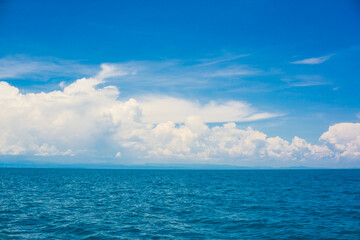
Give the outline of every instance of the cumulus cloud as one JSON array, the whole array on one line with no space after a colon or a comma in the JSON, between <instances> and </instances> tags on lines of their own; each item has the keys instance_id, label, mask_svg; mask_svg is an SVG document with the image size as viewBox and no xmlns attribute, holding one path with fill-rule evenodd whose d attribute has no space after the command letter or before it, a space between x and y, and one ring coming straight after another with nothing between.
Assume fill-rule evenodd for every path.
<instances>
[{"instance_id":1,"label":"cumulus cloud","mask_svg":"<svg viewBox=\"0 0 360 240\"><path fill-rule=\"evenodd\" d=\"M194 114L198 111L202 112L207 121L230 121L235 120L230 118L215 119L216 114L220 114L223 109L236 112L233 116L243 120L264 118L274 116L269 113L259 113L251 109L246 104L238 102L227 103L223 105L212 103L202 107L185 100L166 97L155 101L156 97L150 102L139 103L134 99L123 101L118 100L119 92L117 88L113 86L98 87L106 78L134 74L118 68L114 65L103 64L101 73L92 78L85 78L79 79L67 86L62 83L63 91L58 91L21 94L18 88L12 86L5 82L0 82L0 105L1 109L0 128L1 133L0 154L15 154L56 155L66 154L70 155L91 149L97 144L96 139L108 138L119 133L123 136L118 141L125 146L132 141L124 143L124 139L128 139L126 133L133 135L132 131L144 131L147 127L147 122L158 123L173 114L175 122L183 122L188 114ZM158 117L154 116L158 113L154 110L160 107L167 114ZM150 112L151 108L156 113ZM170 98L173 102L168 102ZM179 108L177 112L173 110Z\"/></svg>"},{"instance_id":2,"label":"cumulus cloud","mask_svg":"<svg viewBox=\"0 0 360 240\"><path fill-rule=\"evenodd\" d=\"M308 64L312 65L316 64L320 64L330 59L334 54L329 55L315 58L311 58L295 61L290 63L295 64Z\"/></svg>"},{"instance_id":3,"label":"cumulus cloud","mask_svg":"<svg viewBox=\"0 0 360 240\"><path fill-rule=\"evenodd\" d=\"M323 133L319 139L327 145L335 152L337 159L344 157L346 158L355 159L359 160L360 156L360 123L340 123L329 127L327 132Z\"/></svg>"},{"instance_id":4,"label":"cumulus cloud","mask_svg":"<svg viewBox=\"0 0 360 240\"><path fill-rule=\"evenodd\" d=\"M21 94L19 89L4 82L0 82L0 155L28 155L47 156L60 155L73 156L84 154L90 155L105 151L112 151L113 159L132 158L147 162L154 161L173 161L215 163L230 163L241 166L243 160L260 161L272 160L285 161L304 161L320 159L343 159L358 160L360 155L359 124L343 123L332 126L320 138L321 144L314 145L296 136L289 142L279 137L269 137L264 133L250 128L240 129L235 122L253 121L277 116L277 114L261 112L243 102L233 101L202 104L183 99L166 96L147 96L120 101L118 87L104 85L106 77L127 76L135 73L110 65L102 65L102 71L94 77L79 79L57 91ZM211 127L206 123L221 123Z\"/></svg>"},{"instance_id":5,"label":"cumulus cloud","mask_svg":"<svg viewBox=\"0 0 360 240\"><path fill-rule=\"evenodd\" d=\"M299 161L313 159L321 159L325 157L330 157L333 153L325 146L321 147L307 143L308 142L295 136L291 143L279 137L272 138L263 133L250 128L244 129L239 129L235 123L226 123L220 126L210 128L206 125L197 117L190 117L185 124L178 127L173 122L162 123L146 131L137 142L134 147L147 154L143 157L152 158L179 158L185 161L189 160L216 162L225 158L236 159L240 161L246 159L250 159L254 161L274 159L285 161Z\"/></svg>"}]
</instances>

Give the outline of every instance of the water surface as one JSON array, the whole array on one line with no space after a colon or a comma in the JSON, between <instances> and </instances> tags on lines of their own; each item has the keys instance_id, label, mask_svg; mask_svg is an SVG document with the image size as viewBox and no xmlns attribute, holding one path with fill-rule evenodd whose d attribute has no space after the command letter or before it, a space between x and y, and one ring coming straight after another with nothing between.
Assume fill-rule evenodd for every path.
<instances>
[{"instance_id":1,"label":"water surface","mask_svg":"<svg viewBox=\"0 0 360 240\"><path fill-rule=\"evenodd\" d=\"M360 239L360 170L226 170L222 171L190 170L98 170L64 169L10 169L2 168L0 172L0 239L172 239L352 239Z\"/></svg>"}]
</instances>

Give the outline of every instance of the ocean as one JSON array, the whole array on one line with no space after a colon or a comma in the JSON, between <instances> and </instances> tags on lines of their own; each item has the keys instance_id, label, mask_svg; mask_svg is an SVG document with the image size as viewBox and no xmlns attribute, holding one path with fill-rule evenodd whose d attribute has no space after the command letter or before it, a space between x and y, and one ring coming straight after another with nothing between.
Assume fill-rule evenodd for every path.
<instances>
[{"instance_id":1,"label":"ocean","mask_svg":"<svg viewBox=\"0 0 360 240\"><path fill-rule=\"evenodd\" d=\"M278 239L360 239L360 170L101 170L79 169L21 169L1 168L0 173L0 239Z\"/></svg>"}]
</instances>

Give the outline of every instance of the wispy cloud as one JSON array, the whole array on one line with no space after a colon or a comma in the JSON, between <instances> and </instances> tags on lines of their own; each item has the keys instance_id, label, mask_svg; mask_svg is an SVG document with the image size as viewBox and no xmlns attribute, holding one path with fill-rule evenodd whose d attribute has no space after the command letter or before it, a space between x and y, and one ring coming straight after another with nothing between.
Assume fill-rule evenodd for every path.
<instances>
[{"instance_id":1,"label":"wispy cloud","mask_svg":"<svg viewBox=\"0 0 360 240\"><path fill-rule=\"evenodd\" d=\"M320 76L310 75L303 75L286 77L285 73L278 69L265 68L254 65L244 64L243 57L248 56L244 54L243 55L229 56L209 59L195 60L197 61L172 59L161 61L132 61L117 63L108 63L104 66L108 67L110 74L113 68L122 73L115 76L110 76L108 72L104 70L101 74L108 78L108 82L116 86L120 87L122 99L135 95L157 94L161 95L171 92L181 96L188 95L188 91L215 91L223 93L234 92L267 92L289 87L300 87L328 84ZM85 64L79 61L66 60L50 57L34 57L22 55L15 55L0 58L0 79L9 80L13 79L20 80L24 79L28 82L34 82L31 86L27 85L27 91L32 87L35 89L51 89L58 88L59 83L62 89L68 84L70 80L76 78L93 76L99 71L99 65ZM284 76L282 80L281 77L273 78L274 75ZM50 80L53 85L44 85ZM279 82L280 78L284 83Z\"/></svg>"},{"instance_id":2,"label":"wispy cloud","mask_svg":"<svg viewBox=\"0 0 360 240\"><path fill-rule=\"evenodd\" d=\"M219 87L219 81L225 86L230 86L235 84L239 85L247 79L253 78L260 75L265 75L267 72L259 68L235 62L218 64L202 65L195 64L179 60L169 60L165 61L139 61L117 64L120 67L130 69L129 71L137 72L135 74L111 79L108 81L116 85L121 84L123 89L127 88L138 92L149 91L161 92L176 88L180 92L186 89L214 89ZM141 84L142 88L137 88ZM251 85L255 85L253 81Z\"/></svg>"},{"instance_id":3,"label":"wispy cloud","mask_svg":"<svg viewBox=\"0 0 360 240\"><path fill-rule=\"evenodd\" d=\"M49 78L56 76L68 77L87 76L94 74L99 70L98 66L85 65L80 63L76 61L66 60L50 57L31 57L24 55L13 55L0 58L0 79L18 79L25 78L28 80L34 79L38 80L41 79L46 80Z\"/></svg>"},{"instance_id":4,"label":"wispy cloud","mask_svg":"<svg viewBox=\"0 0 360 240\"><path fill-rule=\"evenodd\" d=\"M286 78L281 79L282 81L287 82L290 86L295 87L303 87L312 86L325 85L330 84L329 82L325 81L321 75L297 75L297 76Z\"/></svg>"},{"instance_id":5,"label":"wispy cloud","mask_svg":"<svg viewBox=\"0 0 360 240\"><path fill-rule=\"evenodd\" d=\"M204 76L209 77L224 77L243 76L250 76L255 75L261 73L261 70L251 68L245 65L235 65L224 68L213 70L213 72L209 71L209 72L204 74Z\"/></svg>"},{"instance_id":6,"label":"wispy cloud","mask_svg":"<svg viewBox=\"0 0 360 240\"><path fill-rule=\"evenodd\" d=\"M295 61L290 63L295 64L309 64L311 65L320 64L330 59L334 54L332 54L330 55L324 56L316 58L311 58Z\"/></svg>"},{"instance_id":7,"label":"wispy cloud","mask_svg":"<svg viewBox=\"0 0 360 240\"><path fill-rule=\"evenodd\" d=\"M243 64L237 63L236 60L247 55L239 55L226 58L219 58L207 60L200 64L181 60L172 59L164 61L132 61L120 63L108 63L107 65L127 72L126 78L122 75L109 81L115 84L121 82L126 88L127 84L133 85L141 83L143 87L150 86L158 87L181 86L202 87L210 81L216 81L221 78L225 79L231 77L243 78L253 76L264 72L260 69ZM50 57L34 57L23 55L16 55L0 58L0 79L8 80L11 79L21 79L41 81L45 81L49 79L58 77L62 78L67 77L71 78L86 77L96 74L99 69L98 65L84 64L78 61L66 60ZM216 80L211 79L216 77Z\"/></svg>"},{"instance_id":8,"label":"wispy cloud","mask_svg":"<svg viewBox=\"0 0 360 240\"><path fill-rule=\"evenodd\" d=\"M227 57L221 57L209 59L203 59L199 60L203 63L197 64L197 66L204 66L213 65L217 64L231 61L236 60L240 58L246 57L251 55L249 54L242 54L240 55L233 56Z\"/></svg>"}]
</instances>

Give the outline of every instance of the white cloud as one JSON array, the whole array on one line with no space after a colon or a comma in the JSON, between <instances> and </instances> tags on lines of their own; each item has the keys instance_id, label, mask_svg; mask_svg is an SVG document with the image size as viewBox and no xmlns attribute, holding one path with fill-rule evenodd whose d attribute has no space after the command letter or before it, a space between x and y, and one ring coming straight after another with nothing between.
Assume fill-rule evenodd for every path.
<instances>
[{"instance_id":1,"label":"white cloud","mask_svg":"<svg viewBox=\"0 0 360 240\"><path fill-rule=\"evenodd\" d=\"M123 146L134 148L144 158L161 160L172 159L180 159L186 162L197 161L195 162L226 163L232 160L232 164L241 164L243 160L250 160L254 162L259 162L272 159L283 161L298 161L317 160L332 157L334 153L326 146L311 145L304 140L295 136L291 143L279 137L272 138L261 132L251 129L253 128L241 129L237 128L236 123L228 123L211 128L206 125L197 117L190 117L184 124L177 126L171 122L161 123L149 128L144 128L140 131L133 131L126 139L131 139L136 140L129 144L130 141L125 141ZM119 139L125 135L119 134Z\"/></svg>"},{"instance_id":2,"label":"white cloud","mask_svg":"<svg viewBox=\"0 0 360 240\"><path fill-rule=\"evenodd\" d=\"M181 123L186 121L187 117L195 115L200 117L205 123L216 122L240 122L253 121L280 116L281 114L263 112L259 112L248 104L240 101L230 101L222 103L213 101L207 104L202 105L202 104L183 99L175 98L167 96L146 96L139 99L139 103L141 107L144 121L151 123L159 123L169 121L177 123Z\"/></svg>"},{"instance_id":3,"label":"white cloud","mask_svg":"<svg viewBox=\"0 0 360 240\"><path fill-rule=\"evenodd\" d=\"M146 162L157 161L173 161L215 163L242 165L243 161L263 162L268 160L289 161L305 161L321 159L331 159L340 160L345 159L358 160L360 152L360 124L336 124L320 137L322 144L313 145L298 137L289 142L279 137L269 137L264 133L251 128L239 129L234 121L252 121L277 116L272 113L260 112L244 102L232 101L222 103L214 102L204 104L167 96L145 96L136 100L132 98L126 101L119 100L119 91L115 86L103 86L105 77L123 76L134 73L119 68L113 65L102 65L102 72L92 78L79 79L59 91L21 94L19 89L4 82L0 82L0 155L37 155L41 156L95 154L103 153L107 156L110 150L112 156ZM206 123L223 121L222 125L210 127Z\"/></svg>"},{"instance_id":4,"label":"white cloud","mask_svg":"<svg viewBox=\"0 0 360 240\"><path fill-rule=\"evenodd\" d=\"M282 81L287 82L290 86L297 87L305 87L312 86L325 85L330 83L326 81L325 81L321 75L296 75L296 76L289 78L283 78Z\"/></svg>"},{"instance_id":5,"label":"white cloud","mask_svg":"<svg viewBox=\"0 0 360 240\"><path fill-rule=\"evenodd\" d=\"M308 64L312 65L316 64L320 64L326 61L331 58L334 54L329 55L316 58L311 58L295 61L290 63L295 64Z\"/></svg>"},{"instance_id":6,"label":"white cloud","mask_svg":"<svg viewBox=\"0 0 360 240\"><path fill-rule=\"evenodd\" d=\"M203 59L199 60L203 63L197 64L197 66L206 66L218 64L235 60L245 57L250 56L250 54L240 54L242 55L233 56L223 57L208 59Z\"/></svg>"},{"instance_id":7,"label":"white cloud","mask_svg":"<svg viewBox=\"0 0 360 240\"><path fill-rule=\"evenodd\" d=\"M14 55L0 58L0 79L12 79L23 78L25 77L29 80L34 78L37 79L46 79L52 76L58 75L65 76L89 75L93 74L98 70L91 66L87 66L79 63L75 61L64 60L55 58L36 58L30 57L23 55Z\"/></svg>"},{"instance_id":8,"label":"white cloud","mask_svg":"<svg viewBox=\"0 0 360 240\"><path fill-rule=\"evenodd\" d=\"M105 69L101 72L102 76L96 76L102 78L112 78L107 80L111 84L125 89L124 94L129 97L135 94L144 94L144 88L149 92L162 92L171 88L184 89L181 91L186 91L190 89L215 89L220 81L232 90L250 84L253 90L259 91L262 85L256 81L246 81L246 79L262 75L274 74L274 73L238 62L237 60L247 55L232 56L234 57L189 61L176 60L154 61L132 61L121 63L117 63L105 64L109 72ZM48 86L54 85L43 85L39 86L39 81L49 81L59 83L63 80L62 87L69 83L69 79L94 76L99 70L98 65L84 64L79 61L74 61L48 57L34 57L23 55L13 55L0 58L0 79L9 80L17 80L24 79L31 82L27 89L43 89ZM112 71L122 71L122 74L117 74L116 77L110 75ZM141 88L137 87L141 84Z\"/></svg>"},{"instance_id":9,"label":"white cloud","mask_svg":"<svg viewBox=\"0 0 360 240\"><path fill-rule=\"evenodd\" d=\"M136 71L134 70L130 71L131 69L132 68L127 68L122 64L101 64L101 69L102 69L99 73L95 78L98 79L105 79L113 77L125 76L130 75L135 75Z\"/></svg>"},{"instance_id":10,"label":"white cloud","mask_svg":"<svg viewBox=\"0 0 360 240\"><path fill-rule=\"evenodd\" d=\"M235 65L221 69L216 70L204 74L205 77L224 77L243 76L250 76L258 74L262 72L260 70L252 69L245 65Z\"/></svg>"},{"instance_id":11,"label":"white cloud","mask_svg":"<svg viewBox=\"0 0 360 240\"><path fill-rule=\"evenodd\" d=\"M268 118L274 115L269 113L259 113L244 103L236 102L227 103L223 105L212 103L203 107L185 100L166 97L158 98L154 96L151 103L139 103L134 99L123 101L118 100L119 92L117 88L113 86L98 87L104 82L104 78L134 74L122 70L113 65L102 65L101 73L92 78L85 78L79 79L67 86L63 85L63 90L59 91L21 94L19 90L5 82L0 82L0 105L1 109L0 128L1 133L0 150L1 154L33 154L37 155L74 154L91 149L96 143L97 139L107 138L120 132L123 137L119 140L122 144L127 135L133 135L133 131L141 132L147 129L147 121L158 123L174 113L176 122L184 122L187 116L196 114L199 110L208 122L221 121L233 121L235 116L239 120ZM223 110L228 110L228 115L221 118L215 118ZM168 112L158 118L150 111L152 108L155 113ZM234 111L235 115L231 115L230 111ZM154 110L161 107L162 111ZM174 108L180 110L174 112ZM131 144L128 142L123 145Z\"/></svg>"},{"instance_id":12,"label":"white cloud","mask_svg":"<svg viewBox=\"0 0 360 240\"><path fill-rule=\"evenodd\" d=\"M327 145L336 153L336 157L339 158L343 157L353 159L360 159L360 123L339 123L329 127L328 131L321 135L320 140L324 142Z\"/></svg>"}]
</instances>

